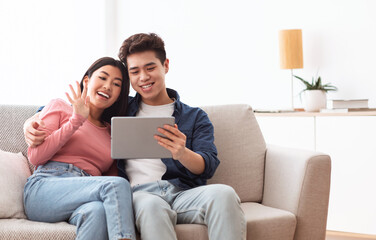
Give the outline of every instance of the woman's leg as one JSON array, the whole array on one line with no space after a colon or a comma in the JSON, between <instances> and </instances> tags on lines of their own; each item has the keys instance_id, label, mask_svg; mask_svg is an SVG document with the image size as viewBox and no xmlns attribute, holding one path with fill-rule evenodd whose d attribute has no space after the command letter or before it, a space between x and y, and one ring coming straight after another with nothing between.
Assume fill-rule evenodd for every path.
<instances>
[{"instance_id":1,"label":"woman's leg","mask_svg":"<svg viewBox=\"0 0 376 240\"><path fill-rule=\"evenodd\" d=\"M106 219L105 210L101 201L93 201L82 205L74 211L69 220L69 223L74 225L77 227L76 232L76 239L99 239L108 240L108 236L107 225L103 222L107 220Z\"/></svg>"},{"instance_id":2,"label":"woman's leg","mask_svg":"<svg viewBox=\"0 0 376 240\"><path fill-rule=\"evenodd\" d=\"M106 226L110 240L125 238L135 239L134 221L132 205L132 197L129 183L125 179L118 177L68 177L64 174L65 177L53 176L46 177L37 175L31 177L25 187L25 192L24 196L25 202L25 210L29 219L37 221L52 222L67 221L77 209L88 203L97 201L102 202L106 218L97 219L102 222L96 225ZM94 226L88 225L86 229L95 232L99 230ZM86 234L80 234L85 238L86 240ZM84 217L81 221L87 221ZM81 225L85 224L80 222Z\"/></svg>"}]
</instances>

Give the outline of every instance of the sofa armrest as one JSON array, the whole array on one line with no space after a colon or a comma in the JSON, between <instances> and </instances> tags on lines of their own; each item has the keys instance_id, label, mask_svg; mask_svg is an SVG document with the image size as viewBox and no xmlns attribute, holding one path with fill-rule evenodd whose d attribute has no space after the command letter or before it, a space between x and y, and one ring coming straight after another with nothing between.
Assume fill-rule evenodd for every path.
<instances>
[{"instance_id":1,"label":"sofa armrest","mask_svg":"<svg viewBox=\"0 0 376 240\"><path fill-rule=\"evenodd\" d=\"M305 150L287 148L269 145L267 147L265 166L265 175L264 192L262 204L292 212L297 218L297 225L294 240L303 239L309 236L309 239L325 239L325 234L327 218L330 187L331 164L331 160L329 156L325 154L317 152Z\"/></svg>"}]
</instances>

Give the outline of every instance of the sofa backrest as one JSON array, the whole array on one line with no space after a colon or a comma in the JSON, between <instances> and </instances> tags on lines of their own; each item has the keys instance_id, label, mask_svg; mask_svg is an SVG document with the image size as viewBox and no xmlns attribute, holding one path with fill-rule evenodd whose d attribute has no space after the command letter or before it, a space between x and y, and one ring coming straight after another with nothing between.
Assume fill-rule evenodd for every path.
<instances>
[{"instance_id":1,"label":"sofa backrest","mask_svg":"<svg viewBox=\"0 0 376 240\"><path fill-rule=\"evenodd\" d=\"M238 194L242 202L250 201L259 202L262 200L264 176L264 164L266 148L265 142L251 107L247 105L225 105L221 106L207 106L202 108L208 115L214 126L215 141L218 151L218 156L221 162L213 178L209 180L209 184L220 183L228 184L233 187ZM23 125L25 120L36 113L38 106L20 105L0 105L0 149L12 152L21 152L27 157L27 146L24 139L23 132Z\"/></svg>"},{"instance_id":2,"label":"sofa backrest","mask_svg":"<svg viewBox=\"0 0 376 240\"><path fill-rule=\"evenodd\" d=\"M38 106L26 105L0 105L0 117L1 121L0 128L0 149L11 152L22 152L27 157L27 145L25 142L23 132L23 124L28 118L36 113Z\"/></svg>"},{"instance_id":3,"label":"sofa backrest","mask_svg":"<svg viewBox=\"0 0 376 240\"><path fill-rule=\"evenodd\" d=\"M223 183L232 186L239 196L242 202L252 201L255 202L261 202L263 193L264 173L264 166L266 149L266 145L257 121L250 106L238 104L237 105L207 106L201 107L208 115L214 126L215 145L218 151L218 157L221 162L213 178L207 182L211 184L218 183Z\"/></svg>"}]
</instances>

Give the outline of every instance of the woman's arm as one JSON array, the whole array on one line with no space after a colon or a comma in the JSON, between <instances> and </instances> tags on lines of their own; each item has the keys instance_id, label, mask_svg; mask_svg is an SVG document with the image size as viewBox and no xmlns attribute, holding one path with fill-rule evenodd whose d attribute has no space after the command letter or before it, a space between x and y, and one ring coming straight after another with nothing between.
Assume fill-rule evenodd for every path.
<instances>
[{"instance_id":1,"label":"woman's arm","mask_svg":"<svg viewBox=\"0 0 376 240\"><path fill-rule=\"evenodd\" d=\"M54 100L42 110L41 115L41 120L43 120L45 127L39 126L38 131L42 131L46 133L46 137L43 143L36 147L28 147L28 157L30 162L34 165L40 165L45 163L49 160L62 148L74 133L83 123L87 119L78 114L73 114L69 117L70 113L69 112L71 107L66 103L62 100ZM64 118L70 117L69 120L62 125L61 124Z\"/></svg>"},{"instance_id":2,"label":"woman's arm","mask_svg":"<svg viewBox=\"0 0 376 240\"><path fill-rule=\"evenodd\" d=\"M72 107L62 100L54 100L42 110L41 117L47 127L39 129L47 132L47 136L42 144L34 148L30 147L28 149L28 157L30 162L34 165L40 165L45 163L51 159L66 143L80 126L83 124L88 117L90 100L87 96L87 81L85 84L82 93L78 82L76 82L77 88L76 93L71 85L69 85L72 93L72 98L67 92L66 95L73 108L73 115L72 112ZM65 120L69 117L68 121Z\"/></svg>"}]
</instances>

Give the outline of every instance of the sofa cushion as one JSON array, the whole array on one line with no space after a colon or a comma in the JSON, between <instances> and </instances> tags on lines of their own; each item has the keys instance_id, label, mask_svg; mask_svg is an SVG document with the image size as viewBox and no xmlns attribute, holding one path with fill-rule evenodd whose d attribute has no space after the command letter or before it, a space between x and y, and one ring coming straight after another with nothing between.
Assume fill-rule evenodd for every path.
<instances>
[{"instance_id":1,"label":"sofa cushion","mask_svg":"<svg viewBox=\"0 0 376 240\"><path fill-rule=\"evenodd\" d=\"M247 240L257 239L260 240L289 240L293 239L297 222L295 215L287 211L282 210L262 205L257 203L250 203L242 203L241 207L244 211L247 224Z\"/></svg>"},{"instance_id":2,"label":"sofa cushion","mask_svg":"<svg viewBox=\"0 0 376 240\"><path fill-rule=\"evenodd\" d=\"M23 190L27 179L31 174L28 165L27 160L21 153L13 153L7 152L0 150L0 214L0 218L26 218L24 213L23 200Z\"/></svg>"},{"instance_id":3,"label":"sofa cushion","mask_svg":"<svg viewBox=\"0 0 376 240\"><path fill-rule=\"evenodd\" d=\"M208 181L208 183L221 183L229 185L233 187L239 196L242 202L252 201L253 202L260 202L262 199L264 175L264 166L266 149L266 145L256 119L250 106L238 104L237 105L207 106L202 108L208 115L214 126L214 131L215 143L218 150L218 157L221 162L213 178Z\"/></svg>"},{"instance_id":4,"label":"sofa cushion","mask_svg":"<svg viewBox=\"0 0 376 240\"><path fill-rule=\"evenodd\" d=\"M49 239L68 240L74 240L76 236L76 227L72 225L65 222L51 223L38 222L22 219L0 219L0 239L15 240L31 239L30 236L32 236L32 239L39 240ZM179 240L189 240L193 239L198 240L208 240L208 233L206 225L192 224L178 224L175 229ZM137 233L137 240L141 239Z\"/></svg>"},{"instance_id":5,"label":"sofa cushion","mask_svg":"<svg viewBox=\"0 0 376 240\"><path fill-rule=\"evenodd\" d=\"M33 239L34 240L45 240L49 239L60 240L74 240L76 236L76 227L65 222L53 223L49 223L37 222L24 219L0 219L0 239L15 240Z\"/></svg>"}]
</instances>

